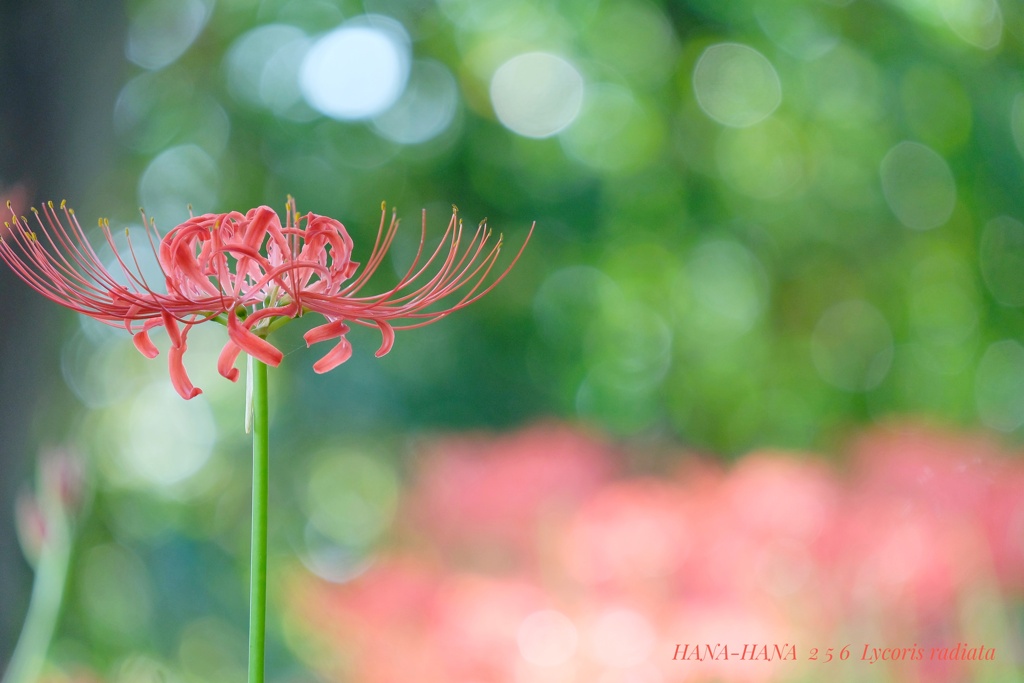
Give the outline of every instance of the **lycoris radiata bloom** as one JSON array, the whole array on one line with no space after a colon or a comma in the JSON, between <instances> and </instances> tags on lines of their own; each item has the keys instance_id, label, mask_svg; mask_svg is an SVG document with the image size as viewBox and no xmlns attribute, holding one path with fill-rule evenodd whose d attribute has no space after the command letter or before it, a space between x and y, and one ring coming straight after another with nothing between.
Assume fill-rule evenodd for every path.
<instances>
[{"instance_id":1,"label":"lycoris radiata bloom","mask_svg":"<svg viewBox=\"0 0 1024 683\"><path fill-rule=\"evenodd\" d=\"M248 211L195 216L160 237L151 221L143 220L146 239L162 271L165 291L159 291L144 276L130 238L126 256L119 252L107 221L99 221L103 236L124 276L119 280L112 275L89 242L72 209L47 203L41 211L33 209L38 228L32 228L29 219L13 214L0 241L0 256L26 284L56 303L132 333L136 348L150 359L159 354L149 335L155 327L164 327L170 339L169 366L172 385L187 400L202 392L190 382L182 361L191 327L213 319L225 323L229 337L218 359L218 372L234 382L240 376L234 362L242 351L270 366L278 366L284 354L266 339L269 332L288 320L313 312L327 320L304 335L307 345L334 340L334 347L312 366L317 373L326 372L345 362L353 351L345 336L351 323L379 328L383 341L376 355L389 353L397 330L426 325L472 303L490 291L509 272L531 236L501 274L488 281L502 246L501 236L491 245L492 234L483 222L468 241L455 209L437 249L425 257L426 223L425 211L419 249L406 274L390 289L378 294L365 295L361 290L381 264L396 235L398 221L393 211L389 224L384 204L376 241L364 268L352 260L353 242L343 225L335 219L310 213L300 215L290 198L283 227L276 212L265 205Z\"/></svg>"}]
</instances>

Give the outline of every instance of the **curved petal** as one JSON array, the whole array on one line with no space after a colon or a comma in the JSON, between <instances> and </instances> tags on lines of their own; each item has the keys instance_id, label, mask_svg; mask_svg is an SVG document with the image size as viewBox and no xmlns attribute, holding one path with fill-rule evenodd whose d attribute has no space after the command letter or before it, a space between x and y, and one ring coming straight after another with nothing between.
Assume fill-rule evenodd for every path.
<instances>
[{"instance_id":1,"label":"curved petal","mask_svg":"<svg viewBox=\"0 0 1024 683\"><path fill-rule=\"evenodd\" d=\"M313 328L306 332L303 337L307 344L307 348L313 344L337 338L349 332L350 328L340 320L336 320Z\"/></svg>"},{"instance_id":2,"label":"curved petal","mask_svg":"<svg viewBox=\"0 0 1024 683\"><path fill-rule=\"evenodd\" d=\"M333 349L313 365L313 369L316 373L321 374L328 372L349 359L352 354L352 349L351 345L343 335Z\"/></svg>"},{"instance_id":3,"label":"curved petal","mask_svg":"<svg viewBox=\"0 0 1024 683\"><path fill-rule=\"evenodd\" d=\"M241 350L239 346L232 341L228 341L223 348L218 358L217 367L219 373L224 377L233 382L237 382L239 375L239 370L233 366Z\"/></svg>"},{"instance_id":4,"label":"curved petal","mask_svg":"<svg viewBox=\"0 0 1024 683\"><path fill-rule=\"evenodd\" d=\"M375 320L382 334L382 344L375 354L376 357L382 357L391 351L395 338L395 332L392 326L387 322L383 320Z\"/></svg>"},{"instance_id":5,"label":"curved petal","mask_svg":"<svg viewBox=\"0 0 1024 683\"><path fill-rule=\"evenodd\" d=\"M247 329L238 320L234 310L232 310L229 315L227 328L230 339L244 351L255 358L273 367L277 367L283 359L283 353L264 339Z\"/></svg>"},{"instance_id":6,"label":"curved petal","mask_svg":"<svg viewBox=\"0 0 1024 683\"><path fill-rule=\"evenodd\" d=\"M149 330L163 323L160 319L151 319L146 321L142 329L133 335L133 342L138 351L144 356L151 359L159 355L159 351L149 337Z\"/></svg>"},{"instance_id":7,"label":"curved petal","mask_svg":"<svg viewBox=\"0 0 1024 683\"><path fill-rule=\"evenodd\" d=\"M185 344L178 346L172 346L169 352L169 372L171 381L174 388L182 398L189 400L202 393L200 389L194 387L189 379L183 364L183 355L187 348Z\"/></svg>"},{"instance_id":8,"label":"curved petal","mask_svg":"<svg viewBox=\"0 0 1024 683\"><path fill-rule=\"evenodd\" d=\"M183 337L179 329L178 322L169 311L165 310L161 313L162 322L171 340L172 346L181 346L184 344Z\"/></svg>"}]
</instances>

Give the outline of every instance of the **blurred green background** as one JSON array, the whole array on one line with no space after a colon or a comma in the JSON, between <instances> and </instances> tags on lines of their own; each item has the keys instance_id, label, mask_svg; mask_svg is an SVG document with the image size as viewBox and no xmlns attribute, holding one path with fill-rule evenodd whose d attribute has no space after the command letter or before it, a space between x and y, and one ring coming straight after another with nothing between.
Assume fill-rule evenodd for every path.
<instances>
[{"instance_id":1,"label":"blurred green background","mask_svg":"<svg viewBox=\"0 0 1024 683\"><path fill-rule=\"evenodd\" d=\"M442 233L453 202L471 225L484 218L516 249L534 220L538 231L513 273L483 301L437 325L400 334L391 355L376 360L377 334L353 332L354 358L328 375L314 375L299 322L279 333L286 361L272 374L274 541L279 556L301 554L317 543L305 523L331 497L312 484L346 462L379 507L346 513L351 527L319 529L358 555L378 537L399 489L410 436L474 428L510 429L547 415L590 424L617 437L676 444L729 459L760 446L831 451L857 426L903 414L1017 437L1024 420L1024 193L1024 7L994 0L363 0L156 0L84 3L7 1L0 9L4 38L0 61L0 188L30 204L66 198L87 226L104 216L116 227L139 225L139 205L165 230L195 212L221 212L296 199L300 209L342 219L356 242L355 260L368 256L384 199L405 222L391 258L397 274L412 257L423 207L434 235ZM170 389L165 362L138 356L128 335L61 311L3 272L3 318L0 579L0 664L9 656L25 609L31 576L16 546L12 515L15 493L30 479L33 454L46 444L74 443L87 457L94 500L82 533L54 657L105 672L136 650L169 660L179 648L208 646L203 628L223 635L226 653L243 643L248 464L241 388L214 371L224 331L215 325L195 329L185 363L204 395L186 404ZM271 665L288 670L283 647Z\"/></svg>"}]
</instances>

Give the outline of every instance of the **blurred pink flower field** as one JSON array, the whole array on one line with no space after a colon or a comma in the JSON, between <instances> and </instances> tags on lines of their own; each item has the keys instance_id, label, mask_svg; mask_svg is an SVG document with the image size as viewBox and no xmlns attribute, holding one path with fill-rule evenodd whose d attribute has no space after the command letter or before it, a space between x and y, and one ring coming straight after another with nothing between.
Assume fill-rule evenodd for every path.
<instances>
[{"instance_id":1,"label":"blurred pink flower field","mask_svg":"<svg viewBox=\"0 0 1024 683\"><path fill-rule=\"evenodd\" d=\"M809 453L755 452L726 467L700 456L618 446L584 430L546 423L511 435L454 437L428 443L418 454L396 527L363 574L339 585L296 569L287 579L289 621L305 642L300 657L327 680L381 683L628 682L842 680L933 681L1011 680L1022 659L1021 617L1024 594L1024 460L987 439L915 425L881 426L853 440L840 464Z\"/></svg>"}]
</instances>

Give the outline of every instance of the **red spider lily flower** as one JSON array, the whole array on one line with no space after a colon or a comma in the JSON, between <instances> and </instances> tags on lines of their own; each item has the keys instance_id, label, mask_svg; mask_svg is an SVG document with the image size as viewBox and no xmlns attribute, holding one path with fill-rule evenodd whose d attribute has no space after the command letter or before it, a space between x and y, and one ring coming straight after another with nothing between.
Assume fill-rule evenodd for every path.
<instances>
[{"instance_id":1,"label":"red spider lily flower","mask_svg":"<svg viewBox=\"0 0 1024 683\"><path fill-rule=\"evenodd\" d=\"M528 242L533 228L512 261L498 277L488 280L502 248L501 237L490 247L492 234L483 222L468 240L455 209L437 250L424 259L426 216L424 211L419 251L405 275L389 291L365 296L361 290L381 264L397 233L398 221L393 211L389 224L384 204L376 242L363 270L352 258L353 242L340 221L310 213L300 215L289 198L284 226L273 209L263 206L247 211L195 216L160 237L151 221L144 220L145 235L164 276L166 292L156 291L143 274L130 237L126 257L117 248L107 221L100 220L100 229L124 277L115 278L99 258L73 212L62 202L58 211L50 202L34 212L38 230L31 229L29 220L14 213L0 242L0 258L29 286L56 303L132 333L136 348L149 359L159 354L148 334L156 327L164 327L170 339L169 368L173 386L185 400L202 393L189 380L182 361L191 327L213 319L226 324L229 338L218 359L218 372L234 382L240 374L233 364L242 351L271 366L278 366L284 356L265 336L285 321L313 311L327 320L304 334L307 345L335 339L334 347L312 367L321 374L345 362L353 351L345 336L351 323L379 328L383 338L377 357L390 352L396 331L430 324L486 295L510 271Z\"/></svg>"}]
</instances>

